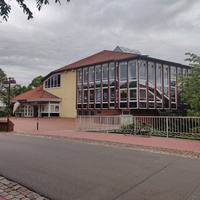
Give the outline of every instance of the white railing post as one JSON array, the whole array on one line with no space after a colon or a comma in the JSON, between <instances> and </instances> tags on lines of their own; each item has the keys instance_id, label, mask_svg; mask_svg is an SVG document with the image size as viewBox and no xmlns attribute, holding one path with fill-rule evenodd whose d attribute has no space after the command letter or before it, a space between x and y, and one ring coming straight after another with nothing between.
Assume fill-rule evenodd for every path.
<instances>
[{"instance_id":1,"label":"white railing post","mask_svg":"<svg viewBox=\"0 0 200 200\"><path fill-rule=\"evenodd\" d=\"M168 134L168 117L166 117L166 129L167 139L169 135Z\"/></svg>"},{"instance_id":2,"label":"white railing post","mask_svg":"<svg viewBox=\"0 0 200 200\"><path fill-rule=\"evenodd\" d=\"M109 125L109 117L106 117L107 121L107 126L106 130L107 128L106 133L108 133Z\"/></svg>"}]
</instances>

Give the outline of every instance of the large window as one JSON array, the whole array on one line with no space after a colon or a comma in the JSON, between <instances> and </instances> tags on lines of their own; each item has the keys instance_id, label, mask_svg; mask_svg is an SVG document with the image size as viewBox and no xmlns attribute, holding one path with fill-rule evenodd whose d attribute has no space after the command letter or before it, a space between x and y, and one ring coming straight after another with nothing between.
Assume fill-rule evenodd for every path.
<instances>
[{"instance_id":1,"label":"large window","mask_svg":"<svg viewBox=\"0 0 200 200\"><path fill-rule=\"evenodd\" d=\"M129 80L132 79L136 79L136 61L130 61L128 64L129 79Z\"/></svg>"},{"instance_id":2,"label":"large window","mask_svg":"<svg viewBox=\"0 0 200 200\"><path fill-rule=\"evenodd\" d=\"M77 74L78 83L81 84L82 82L82 69L77 71L79 72L77 73L78 75Z\"/></svg>"},{"instance_id":3,"label":"large window","mask_svg":"<svg viewBox=\"0 0 200 200\"><path fill-rule=\"evenodd\" d=\"M154 92L155 86L155 64L152 62L148 62L148 91L147 93L148 97L147 95L148 100L148 104L149 108L155 108L155 94L154 96L155 90Z\"/></svg>"},{"instance_id":4,"label":"large window","mask_svg":"<svg viewBox=\"0 0 200 200\"><path fill-rule=\"evenodd\" d=\"M169 66L168 65L164 65L164 85L167 86L169 85Z\"/></svg>"},{"instance_id":5,"label":"large window","mask_svg":"<svg viewBox=\"0 0 200 200\"><path fill-rule=\"evenodd\" d=\"M119 64L119 68L120 86L119 96L120 102L120 108L127 108L127 62L123 62Z\"/></svg>"},{"instance_id":6,"label":"large window","mask_svg":"<svg viewBox=\"0 0 200 200\"><path fill-rule=\"evenodd\" d=\"M89 82L94 82L94 67L90 67L89 70Z\"/></svg>"},{"instance_id":7,"label":"large window","mask_svg":"<svg viewBox=\"0 0 200 200\"><path fill-rule=\"evenodd\" d=\"M109 66L109 72L110 80L114 80L115 74L115 70L114 63L110 63Z\"/></svg>"},{"instance_id":8,"label":"large window","mask_svg":"<svg viewBox=\"0 0 200 200\"><path fill-rule=\"evenodd\" d=\"M131 60L133 61L129 61L128 66L128 84L129 88L128 92L129 102L129 107L132 108L136 108L137 106L137 64L136 60Z\"/></svg>"},{"instance_id":9,"label":"large window","mask_svg":"<svg viewBox=\"0 0 200 200\"><path fill-rule=\"evenodd\" d=\"M53 113L59 113L60 108L58 104L51 104L50 107L50 112Z\"/></svg>"},{"instance_id":10,"label":"large window","mask_svg":"<svg viewBox=\"0 0 200 200\"><path fill-rule=\"evenodd\" d=\"M127 78L127 64L128 63L124 62L119 64L120 70L120 81L126 80Z\"/></svg>"},{"instance_id":11,"label":"large window","mask_svg":"<svg viewBox=\"0 0 200 200\"><path fill-rule=\"evenodd\" d=\"M100 81L101 73L101 67L102 66L98 65L94 68L96 69L96 81Z\"/></svg>"},{"instance_id":12,"label":"large window","mask_svg":"<svg viewBox=\"0 0 200 200\"><path fill-rule=\"evenodd\" d=\"M88 82L88 70L89 69L85 68L83 70L83 78L84 76L83 82L86 83Z\"/></svg>"},{"instance_id":13,"label":"large window","mask_svg":"<svg viewBox=\"0 0 200 200\"><path fill-rule=\"evenodd\" d=\"M108 64L103 64L102 66L103 74L102 72L103 78L101 79L108 81Z\"/></svg>"},{"instance_id":14,"label":"large window","mask_svg":"<svg viewBox=\"0 0 200 200\"><path fill-rule=\"evenodd\" d=\"M61 75L59 74L55 74L51 76L46 80L45 79L44 86L45 84L45 88L49 88L60 87L61 83Z\"/></svg>"},{"instance_id":15,"label":"large window","mask_svg":"<svg viewBox=\"0 0 200 200\"><path fill-rule=\"evenodd\" d=\"M176 82L176 67L172 66L171 67L171 72L170 70L171 74L171 79L170 84L171 82L170 86L171 84L171 100L172 106L170 107L175 108L176 108L176 98L177 100L176 95L177 97L176 92L177 94L176 90L177 92L176 85L177 85Z\"/></svg>"},{"instance_id":16,"label":"large window","mask_svg":"<svg viewBox=\"0 0 200 200\"><path fill-rule=\"evenodd\" d=\"M82 81L83 83L83 73L82 69L79 69L77 72L77 85L78 83L77 88L77 98L78 108L79 108L83 107L80 105L82 104L83 88Z\"/></svg>"},{"instance_id":17,"label":"large window","mask_svg":"<svg viewBox=\"0 0 200 200\"><path fill-rule=\"evenodd\" d=\"M164 65L164 69L163 67L164 73L163 73L164 75L164 108L169 108L169 67L168 65Z\"/></svg>"},{"instance_id":18,"label":"large window","mask_svg":"<svg viewBox=\"0 0 200 200\"><path fill-rule=\"evenodd\" d=\"M142 60L140 60L138 64L139 64L138 68L139 66L139 74L140 82L142 80L146 80L146 61Z\"/></svg>"},{"instance_id":19,"label":"large window","mask_svg":"<svg viewBox=\"0 0 200 200\"><path fill-rule=\"evenodd\" d=\"M149 86L152 87L154 86L155 82L155 68L154 63L150 62L148 62L148 76Z\"/></svg>"},{"instance_id":20,"label":"large window","mask_svg":"<svg viewBox=\"0 0 200 200\"><path fill-rule=\"evenodd\" d=\"M156 64L156 83L157 85L156 86L160 94L161 92L162 94L162 65L157 63Z\"/></svg>"}]
</instances>

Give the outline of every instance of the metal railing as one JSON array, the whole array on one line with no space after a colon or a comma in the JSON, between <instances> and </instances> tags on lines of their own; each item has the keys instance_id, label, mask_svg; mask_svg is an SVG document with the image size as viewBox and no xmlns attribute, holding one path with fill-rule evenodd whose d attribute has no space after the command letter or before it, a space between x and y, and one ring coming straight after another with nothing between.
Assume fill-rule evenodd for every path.
<instances>
[{"instance_id":1,"label":"metal railing","mask_svg":"<svg viewBox=\"0 0 200 200\"><path fill-rule=\"evenodd\" d=\"M123 133L138 134L140 129L144 126L148 126L151 130L151 135L165 137L187 138L188 139L200 139L200 117L188 117L166 116L142 116L122 115L117 116L77 116L76 127L76 131L84 131L103 132L110 133L108 132L117 133Z\"/></svg>"}]
</instances>

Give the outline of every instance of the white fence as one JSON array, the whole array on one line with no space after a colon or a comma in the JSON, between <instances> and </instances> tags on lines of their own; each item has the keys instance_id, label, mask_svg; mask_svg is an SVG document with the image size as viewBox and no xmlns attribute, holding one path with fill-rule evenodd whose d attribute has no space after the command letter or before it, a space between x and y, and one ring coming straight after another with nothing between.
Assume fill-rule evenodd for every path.
<instances>
[{"instance_id":1,"label":"white fence","mask_svg":"<svg viewBox=\"0 0 200 200\"><path fill-rule=\"evenodd\" d=\"M200 117L180 117L172 116L174 117L168 116L141 116L123 115L118 116L77 116L76 131L87 131L106 132L123 133L138 134L141 127L148 126L151 130L151 134L156 136L169 137L185 138L194 139L200 139Z\"/></svg>"}]
</instances>

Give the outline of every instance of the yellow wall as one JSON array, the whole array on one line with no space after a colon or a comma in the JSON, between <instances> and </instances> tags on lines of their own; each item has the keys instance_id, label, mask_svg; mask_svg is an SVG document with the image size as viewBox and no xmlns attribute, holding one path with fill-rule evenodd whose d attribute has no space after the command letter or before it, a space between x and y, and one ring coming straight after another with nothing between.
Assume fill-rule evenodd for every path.
<instances>
[{"instance_id":1,"label":"yellow wall","mask_svg":"<svg viewBox=\"0 0 200 200\"><path fill-rule=\"evenodd\" d=\"M62 99L60 103L60 117L62 117L75 118L76 116L76 71L68 71L61 73L61 87L59 88L46 88L45 90L61 98Z\"/></svg>"}]
</instances>

